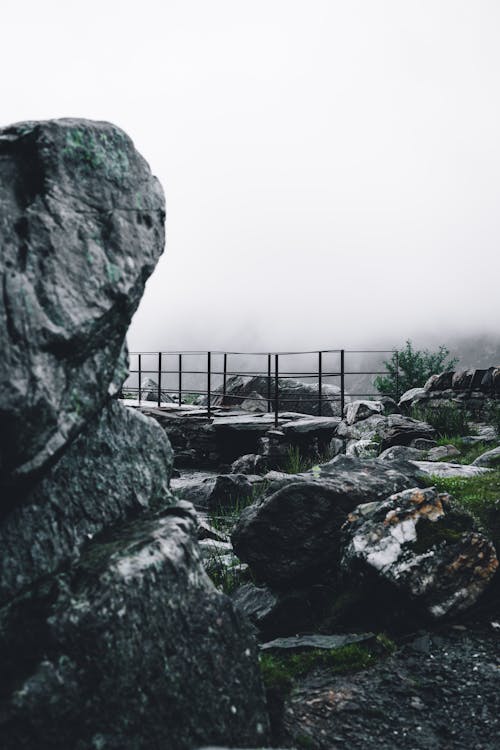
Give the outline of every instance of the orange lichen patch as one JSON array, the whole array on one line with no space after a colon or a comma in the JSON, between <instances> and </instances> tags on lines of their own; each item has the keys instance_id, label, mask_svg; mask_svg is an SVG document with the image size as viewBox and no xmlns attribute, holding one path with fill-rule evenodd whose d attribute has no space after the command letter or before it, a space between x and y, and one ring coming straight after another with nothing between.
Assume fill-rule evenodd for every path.
<instances>
[{"instance_id":1,"label":"orange lichen patch","mask_svg":"<svg viewBox=\"0 0 500 750\"><path fill-rule=\"evenodd\" d=\"M417 505L421 504L426 501L426 497L424 493L423 492L419 490L415 490L409 499L411 503Z\"/></svg>"},{"instance_id":2,"label":"orange lichen patch","mask_svg":"<svg viewBox=\"0 0 500 750\"><path fill-rule=\"evenodd\" d=\"M451 563L446 566L446 572L450 574L469 569L473 573L475 577L484 578L489 580L494 574L498 568L499 564L493 544L478 533L472 532L463 539L473 548L479 546L479 551L475 549L472 555L468 552L461 552Z\"/></svg>"}]
</instances>

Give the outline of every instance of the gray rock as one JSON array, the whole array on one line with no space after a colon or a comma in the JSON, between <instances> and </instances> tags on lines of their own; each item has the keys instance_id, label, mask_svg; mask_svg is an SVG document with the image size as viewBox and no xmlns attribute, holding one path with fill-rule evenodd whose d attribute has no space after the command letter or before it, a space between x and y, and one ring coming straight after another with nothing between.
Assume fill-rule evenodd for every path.
<instances>
[{"instance_id":1,"label":"gray rock","mask_svg":"<svg viewBox=\"0 0 500 750\"><path fill-rule=\"evenodd\" d=\"M268 412L268 401L266 397L266 399L260 394L253 390L241 403L241 409L251 412L264 413Z\"/></svg>"},{"instance_id":2,"label":"gray rock","mask_svg":"<svg viewBox=\"0 0 500 750\"><path fill-rule=\"evenodd\" d=\"M402 446L396 445L383 451L378 457L381 460L387 461L402 460L409 461L422 460L427 456L427 451L409 446Z\"/></svg>"},{"instance_id":3,"label":"gray rock","mask_svg":"<svg viewBox=\"0 0 500 750\"><path fill-rule=\"evenodd\" d=\"M379 453L380 445L378 442L368 439L360 439L362 440L350 441L348 444L346 450L346 455L355 457L356 458L372 458L377 457Z\"/></svg>"},{"instance_id":4,"label":"gray rock","mask_svg":"<svg viewBox=\"0 0 500 750\"><path fill-rule=\"evenodd\" d=\"M384 404L380 401L356 400L346 405L344 412L347 424L350 425L374 415L384 413Z\"/></svg>"},{"instance_id":5,"label":"gray rock","mask_svg":"<svg viewBox=\"0 0 500 750\"><path fill-rule=\"evenodd\" d=\"M372 633L358 633L354 634L327 635L319 634L315 634L282 638L278 638L260 645L261 651L274 650L297 650L318 649L335 650L352 644L373 641L376 636Z\"/></svg>"},{"instance_id":6,"label":"gray rock","mask_svg":"<svg viewBox=\"0 0 500 750\"><path fill-rule=\"evenodd\" d=\"M472 465L482 467L491 468L495 468L500 467L500 446L482 454L472 462Z\"/></svg>"},{"instance_id":7,"label":"gray rock","mask_svg":"<svg viewBox=\"0 0 500 750\"><path fill-rule=\"evenodd\" d=\"M290 439L297 436L318 437L323 437L325 441L331 439L335 433L341 420L336 417L309 417L296 420L291 420L283 424L281 429L286 439Z\"/></svg>"},{"instance_id":8,"label":"gray rock","mask_svg":"<svg viewBox=\"0 0 500 750\"><path fill-rule=\"evenodd\" d=\"M345 546L342 561L343 568L351 575L369 572L381 581L390 583L405 596L415 601L437 619L461 611L473 605L487 587L498 567L498 561L492 543L476 531L473 518L455 505L448 494L439 494L433 489L411 489L391 496L385 501L362 505L351 512L344 528Z\"/></svg>"},{"instance_id":9,"label":"gray rock","mask_svg":"<svg viewBox=\"0 0 500 750\"><path fill-rule=\"evenodd\" d=\"M303 475L282 475L277 478L285 484L275 491L276 484L272 481L265 494L256 503L244 509L233 530L232 541L236 555L248 564L258 579L279 587L292 583L299 586L302 582L319 580L330 577L337 567L340 551L340 529L348 514L360 503L369 500L381 500L394 492L415 485L411 464L395 466L375 459L358 460L344 456L340 456ZM407 469L408 475L402 472Z\"/></svg>"},{"instance_id":10,"label":"gray rock","mask_svg":"<svg viewBox=\"0 0 500 750\"><path fill-rule=\"evenodd\" d=\"M158 402L158 383L151 378L146 378L144 382L141 383L141 400L152 402ZM160 402L173 403L174 401L170 394L163 390L160 390Z\"/></svg>"},{"instance_id":11,"label":"gray rock","mask_svg":"<svg viewBox=\"0 0 500 750\"><path fill-rule=\"evenodd\" d=\"M37 580L76 558L85 543L108 526L144 511L172 503L169 480L172 464L172 450L163 430L151 419L112 400L99 416L93 418L47 475L21 498L17 492L0 524L0 603L14 596Z\"/></svg>"},{"instance_id":12,"label":"gray rock","mask_svg":"<svg viewBox=\"0 0 500 750\"><path fill-rule=\"evenodd\" d=\"M439 461L445 458L452 458L460 456L461 452L455 446L451 445L446 445L444 446L437 446L432 448L428 451L427 458L428 461Z\"/></svg>"},{"instance_id":13,"label":"gray rock","mask_svg":"<svg viewBox=\"0 0 500 750\"><path fill-rule=\"evenodd\" d=\"M481 474L487 473L489 469L471 465L466 465L443 462L425 461L412 461L423 476L433 476L445 478L453 477L466 478L477 476Z\"/></svg>"},{"instance_id":14,"label":"gray rock","mask_svg":"<svg viewBox=\"0 0 500 750\"><path fill-rule=\"evenodd\" d=\"M235 507L253 498L263 484L263 477L255 475L235 474L228 474L224 475L218 475L204 479L199 483L194 483L183 488L182 497L197 507L207 509L216 510L220 508L226 508Z\"/></svg>"},{"instance_id":15,"label":"gray rock","mask_svg":"<svg viewBox=\"0 0 500 750\"><path fill-rule=\"evenodd\" d=\"M268 395L270 394L274 410L274 392L275 387L274 378L271 378L270 386L267 376L250 376L236 375L227 379L225 396L219 391L214 392L211 401L215 406L240 406L250 394L257 394L263 398L267 404ZM316 415L320 414L318 385L314 383L305 383L292 378L278 378L279 400L279 406L280 410ZM323 383L322 387L321 416L340 416L340 389L336 386Z\"/></svg>"},{"instance_id":16,"label":"gray rock","mask_svg":"<svg viewBox=\"0 0 500 750\"><path fill-rule=\"evenodd\" d=\"M346 421L340 422L337 428L337 436L345 440L351 440L370 439L381 434L387 424L388 417L381 415L373 415L351 425L348 425Z\"/></svg>"},{"instance_id":17,"label":"gray rock","mask_svg":"<svg viewBox=\"0 0 500 750\"><path fill-rule=\"evenodd\" d=\"M416 438L411 441L410 447L415 448L422 451L428 451L437 446L437 441L425 438Z\"/></svg>"},{"instance_id":18,"label":"gray rock","mask_svg":"<svg viewBox=\"0 0 500 750\"><path fill-rule=\"evenodd\" d=\"M218 593L204 572L195 537L195 521L186 510L173 508L163 514L139 520L89 544L78 565L68 572L47 579L39 586L0 610L0 650L2 665L2 720L0 724L0 746L5 750L41 747L51 750L103 747L145 749L164 747L173 750L187 750L206 742L262 745L268 738L268 721L254 641L245 622L236 614L228 598Z\"/></svg>"},{"instance_id":19,"label":"gray rock","mask_svg":"<svg viewBox=\"0 0 500 750\"><path fill-rule=\"evenodd\" d=\"M381 446L382 451L390 447L397 445L408 445L417 438L433 438L435 434L434 428L428 424L402 415L394 414L388 416L386 424L380 434L382 439Z\"/></svg>"},{"instance_id":20,"label":"gray rock","mask_svg":"<svg viewBox=\"0 0 500 750\"><path fill-rule=\"evenodd\" d=\"M407 410L417 401L422 398L426 398L427 393L425 388L418 387L410 389L403 394L400 399L398 404L400 408Z\"/></svg>"},{"instance_id":21,"label":"gray rock","mask_svg":"<svg viewBox=\"0 0 500 750\"><path fill-rule=\"evenodd\" d=\"M22 123L0 130L0 230L2 238L0 269L3 279L0 308L5 325L0 328L0 410L3 418L0 439L0 485L18 483L32 478L58 456L91 417L101 409L109 395L116 395L126 375L126 357L122 346L128 326L141 297L145 283L163 249L165 208L162 189L126 134L109 123L70 119Z\"/></svg>"},{"instance_id":22,"label":"gray rock","mask_svg":"<svg viewBox=\"0 0 500 750\"><path fill-rule=\"evenodd\" d=\"M264 456L257 454L247 454L237 459L231 466L231 474L249 474L253 475L262 474L267 471L267 462Z\"/></svg>"},{"instance_id":23,"label":"gray rock","mask_svg":"<svg viewBox=\"0 0 500 750\"><path fill-rule=\"evenodd\" d=\"M446 371L441 373L433 375L429 378L424 386L425 390L432 391L440 391L447 390L452 388L452 384L453 378L455 374L454 371Z\"/></svg>"}]
</instances>

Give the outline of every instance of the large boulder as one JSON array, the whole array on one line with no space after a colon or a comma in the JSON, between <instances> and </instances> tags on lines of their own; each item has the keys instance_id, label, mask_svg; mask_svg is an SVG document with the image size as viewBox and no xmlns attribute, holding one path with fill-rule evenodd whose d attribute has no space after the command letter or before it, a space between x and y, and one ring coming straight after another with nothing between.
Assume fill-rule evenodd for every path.
<instances>
[{"instance_id":1,"label":"large boulder","mask_svg":"<svg viewBox=\"0 0 500 750\"><path fill-rule=\"evenodd\" d=\"M0 485L16 484L35 475L59 454L84 425L102 407L109 395L117 393L127 371L122 347L127 327L143 293L144 285L163 249L165 208L162 188L126 134L110 123L66 119L43 122L26 122L0 130L0 233L3 241L0 256L0 313L6 324L0 328L0 409L2 428L0 435Z\"/></svg>"},{"instance_id":2,"label":"large boulder","mask_svg":"<svg viewBox=\"0 0 500 750\"><path fill-rule=\"evenodd\" d=\"M482 453L478 458L477 458L471 463L475 466L489 468L500 468L500 446Z\"/></svg>"},{"instance_id":3,"label":"large boulder","mask_svg":"<svg viewBox=\"0 0 500 750\"><path fill-rule=\"evenodd\" d=\"M364 574L371 579L391 584L404 596L417 603L434 617L454 614L471 606L487 587L498 567L498 562L493 544L476 530L473 518L455 505L449 495L437 493L434 488L424 489L412 489L393 495L383 502L363 504L350 513L344 528L345 544L342 560L343 567L351 575Z\"/></svg>"},{"instance_id":4,"label":"large boulder","mask_svg":"<svg viewBox=\"0 0 500 750\"><path fill-rule=\"evenodd\" d=\"M344 410L344 414L347 424L350 425L374 415L384 413L384 404L380 401L356 400L346 405Z\"/></svg>"},{"instance_id":5,"label":"large boulder","mask_svg":"<svg viewBox=\"0 0 500 750\"><path fill-rule=\"evenodd\" d=\"M35 581L77 558L83 544L108 526L136 515L145 510L165 506L174 501L168 487L173 457L170 445L163 430L153 420L114 401L88 423L85 428L43 479L28 491L21 502L13 502L0 524L0 603L10 599Z\"/></svg>"},{"instance_id":6,"label":"large boulder","mask_svg":"<svg viewBox=\"0 0 500 750\"><path fill-rule=\"evenodd\" d=\"M244 620L237 616L229 599L217 591L205 573L195 538L196 522L187 509L174 507L152 517L145 517L89 543L78 564L69 571L47 579L0 610L0 656L2 664L2 715L0 723L0 746L5 750L24 748L52 750L114 748L189 750L207 742L261 746L267 739L268 725L254 639Z\"/></svg>"},{"instance_id":7,"label":"large boulder","mask_svg":"<svg viewBox=\"0 0 500 750\"><path fill-rule=\"evenodd\" d=\"M243 510L232 534L232 542L237 556L248 564L258 579L277 587L328 579L336 570L340 554L340 529L348 515L359 503L384 499L388 495L414 485L416 481L410 465L381 462L375 459L359 460L339 455L330 462L301 475L279 475L273 480L272 473L266 477L270 483L269 489L257 502Z\"/></svg>"},{"instance_id":8,"label":"large boulder","mask_svg":"<svg viewBox=\"0 0 500 750\"><path fill-rule=\"evenodd\" d=\"M288 377L278 379L279 409L284 411L326 416L341 416L341 394L339 387L328 384L322 384L321 399L320 407L319 390L317 383L307 383ZM266 376L252 376L236 375L227 379L225 396L221 391L215 391L211 398L211 404L218 406L242 406L246 399L251 397L254 401L258 396L265 401L266 407L269 398L272 411L274 409L275 381L273 377L269 380ZM263 404L259 399L258 403Z\"/></svg>"},{"instance_id":9,"label":"large boulder","mask_svg":"<svg viewBox=\"0 0 500 750\"><path fill-rule=\"evenodd\" d=\"M381 449L382 451L393 446L400 445L409 445L414 440L419 438L432 439L435 435L435 429L430 425L426 423L403 415L394 414L387 417L386 423L381 430Z\"/></svg>"},{"instance_id":10,"label":"large boulder","mask_svg":"<svg viewBox=\"0 0 500 750\"><path fill-rule=\"evenodd\" d=\"M267 720L254 643L246 625L238 618L229 600L214 589L203 568L191 506L174 505L169 485L173 454L164 431L149 419L118 404L115 398L126 373L123 338L146 281L163 247L163 191L125 134L109 124L65 121L19 125L0 132L0 260L2 276L0 306L7 324L0 334L4 355L0 368L2 431L0 442L0 661L2 665L0 725L0 746L9 750L122 748L188 750L204 742L262 744L267 736Z\"/></svg>"}]
</instances>

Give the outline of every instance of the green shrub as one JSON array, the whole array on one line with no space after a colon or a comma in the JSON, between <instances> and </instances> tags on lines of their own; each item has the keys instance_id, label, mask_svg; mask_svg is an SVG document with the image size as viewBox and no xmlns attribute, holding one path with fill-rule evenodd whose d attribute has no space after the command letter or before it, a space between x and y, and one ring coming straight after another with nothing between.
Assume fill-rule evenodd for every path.
<instances>
[{"instance_id":1,"label":"green shrub","mask_svg":"<svg viewBox=\"0 0 500 750\"><path fill-rule=\"evenodd\" d=\"M461 436L470 434L467 411L463 407L449 403L434 407L426 406L422 407L416 406L412 408L411 413L412 417L421 421L426 422L434 428L439 436Z\"/></svg>"},{"instance_id":2,"label":"green shrub","mask_svg":"<svg viewBox=\"0 0 500 750\"><path fill-rule=\"evenodd\" d=\"M440 346L437 351L419 350L414 349L411 341L407 340L405 348L398 352L394 352L390 359L383 363L388 374L376 377L374 383L379 393L396 398L408 390L415 387L422 387L431 375L452 370L459 361L455 358L448 360L450 352L445 346Z\"/></svg>"}]
</instances>

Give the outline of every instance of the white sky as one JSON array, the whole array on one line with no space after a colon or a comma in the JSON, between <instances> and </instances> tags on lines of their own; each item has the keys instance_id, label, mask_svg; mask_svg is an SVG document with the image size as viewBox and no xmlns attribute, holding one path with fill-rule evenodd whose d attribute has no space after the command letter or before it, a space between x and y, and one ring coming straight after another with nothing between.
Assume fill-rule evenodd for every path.
<instances>
[{"instance_id":1,"label":"white sky","mask_svg":"<svg viewBox=\"0 0 500 750\"><path fill-rule=\"evenodd\" d=\"M150 283L129 334L130 348L303 348L397 344L409 336L421 339L496 331L499 319L500 229L500 2L493 0L144 0L140 3L127 0L4 0L0 3L1 123L74 115L109 120L127 130L164 185L167 201L167 249Z\"/></svg>"}]
</instances>

